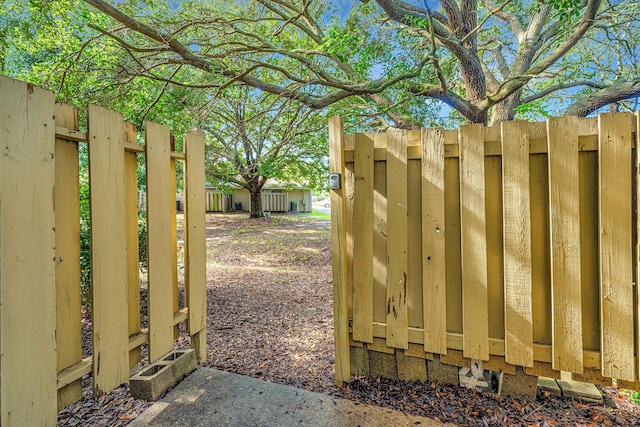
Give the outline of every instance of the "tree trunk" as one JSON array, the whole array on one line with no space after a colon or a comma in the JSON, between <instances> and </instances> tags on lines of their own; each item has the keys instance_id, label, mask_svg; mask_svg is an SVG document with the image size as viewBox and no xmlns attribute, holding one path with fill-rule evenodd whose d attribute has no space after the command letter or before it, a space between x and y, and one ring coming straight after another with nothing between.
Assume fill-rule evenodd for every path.
<instances>
[{"instance_id":1,"label":"tree trunk","mask_svg":"<svg viewBox=\"0 0 640 427\"><path fill-rule=\"evenodd\" d=\"M250 218L260 218L265 216L262 209L261 196L261 188L254 188L249 190L250 192L251 207Z\"/></svg>"},{"instance_id":2,"label":"tree trunk","mask_svg":"<svg viewBox=\"0 0 640 427\"><path fill-rule=\"evenodd\" d=\"M520 104L521 100L521 94L522 90L520 88L511 95L502 101L492 107L490 120L488 125L494 126L504 121L510 121L514 119L516 113L515 108Z\"/></svg>"}]
</instances>

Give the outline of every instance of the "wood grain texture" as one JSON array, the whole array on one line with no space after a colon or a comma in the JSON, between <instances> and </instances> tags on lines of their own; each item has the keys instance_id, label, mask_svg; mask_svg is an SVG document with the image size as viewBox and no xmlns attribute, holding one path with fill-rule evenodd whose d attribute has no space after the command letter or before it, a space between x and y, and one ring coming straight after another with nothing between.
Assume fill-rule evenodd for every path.
<instances>
[{"instance_id":1,"label":"wood grain texture","mask_svg":"<svg viewBox=\"0 0 640 427\"><path fill-rule=\"evenodd\" d=\"M599 114L599 193L600 260L601 330L602 375L628 381L634 381L636 376L634 361L634 333L633 283L632 222L633 209L632 202L632 114Z\"/></svg>"},{"instance_id":2,"label":"wood grain texture","mask_svg":"<svg viewBox=\"0 0 640 427\"><path fill-rule=\"evenodd\" d=\"M333 288L334 310L335 364L336 384L339 385L350 380L350 358L349 335L348 302L346 253L346 228L345 220L346 214L343 189L333 189L331 193L331 218ZM330 173L340 173L344 178L344 136L342 117L330 117L329 122Z\"/></svg>"},{"instance_id":3,"label":"wood grain texture","mask_svg":"<svg viewBox=\"0 0 640 427\"><path fill-rule=\"evenodd\" d=\"M179 310L178 270L177 229L176 194L177 190L176 185L176 160L170 157L170 187L171 191L170 196L170 204L172 208L171 223L171 230L172 242L171 246L172 250L171 259L172 275L173 287L173 313L176 314ZM174 325L174 340L178 339L179 335L179 325Z\"/></svg>"},{"instance_id":4,"label":"wood grain texture","mask_svg":"<svg viewBox=\"0 0 640 427\"><path fill-rule=\"evenodd\" d=\"M93 352L94 362L93 371L94 391L99 395L106 393L128 381L129 373L128 338L128 319L121 311L127 306L128 288L126 242L124 162L124 146L126 139L126 128L121 114L93 105L88 106L88 122L91 222L91 245L93 335Z\"/></svg>"},{"instance_id":5,"label":"wood grain texture","mask_svg":"<svg viewBox=\"0 0 640 427\"><path fill-rule=\"evenodd\" d=\"M636 169L636 173L634 177L635 181L636 197L636 261L635 294L636 330L636 355L640 355L640 111L636 111L635 115L636 127L635 155ZM636 379L640 384L640 357L636 357Z\"/></svg>"},{"instance_id":6,"label":"wood grain texture","mask_svg":"<svg viewBox=\"0 0 640 427\"><path fill-rule=\"evenodd\" d=\"M201 363L206 360L206 333L207 317L206 278L206 236L205 203L204 134L199 131L190 131L185 135L184 144L186 157L185 166L185 278L186 300L189 311L188 321L191 347L195 349L197 358Z\"/></svg>"},{"instance_id":7,"label":"wood grain texture","mask_svg":"<svg viewBox=\"0 0 640 427\"><path fill-rule=\"evenodd\" d=\"M373 317L376 322L386 322L386 292L387 272L386 268L387 250L387 194L386 161L376 161L374 167L373 236L373 275L374 287L373 291L374 305ZM384 146L386 151L386 134L376 134L374 140L375 147Z\"/></svg>"},{"instance_id":8,"label":"wood grain texture","mask_svg":"<svg viewBox=\"0 0 640 427\"><path fill-rule=\"evenodd\" d=\"M472 359L485 360L489 359L487 262L486 245L485 191L484 173L484 127L480 125L466 125L459 128L460 151L460 200L461 222L462 262L462 281L464 356Z\"/></svg>"},{"instance_id":9,"label":"wood grain texture","mask_svg":"<svg viewBox=\"0 0 640 427\"><path fill-rule=\"evenodd\" d=\"M82 357L81 322L80 252L80 210L78 149L77 142L55 138L55 191L54 196L56 229L55 235L56 283L56 330L57 370L61 371L81 361ZM56 125L73 130L78 130L77 110L73 106L55 104L55 117ZM58 390L58 406L59 410L76 402L82 398L82 381L76 381Z\"/></svg>"},{"instance_id":10,"label":"wood grain texture","mask_svg":"<svg viewBox=\"0 0 640 427\"><path fill-rule=\"evenodd\" d=\"M442 130L434 130L422 129L422 238L423 252L422 256L423 284L424 352L446 354L447 349L446 336L446 272L445 249L445 190L444 135Z\"/></svg>"},{"instance_id":11,"label":"wood grain texture","mask_svg":"<svg viewBox=\"0 0 640 427\"><path fill-rule=\"evenodd\" d=\"M532 285L531 246L530 186L529 173L529 124L525 122L503 122L501 126L502 134L503 205L504 241L505 333L505 359L508 364L533 367Z\"/></svg>"},{"instance_id":12,"label":"wood grain texture","mask_svg":"<svg viewBox=\"0 0 640 427\"><path fill-rule=\"evenodd\" d=\"M125 206L126 228L127 254L128 298L128 332L130 337L140 333L141 324L140 319L141 308L140 303L139 262L138 221L138 189L137 160L136 151L126 151L124 155L125 159ZM132 367L141 362L141 348L135 348L129 351L129 366ZM134 125L127 123L127 141L131 144L136 144L136 130Z\"/></svg>"},{"instance_id":13,"label":"wood grain texture","mask_svg":"<svg viewBox=\"0 0 640 427\"><path fill-rule=\"evenodd\" d=\"M547 119L547 127L550 197L550 220L551 242L552 324L553 334L552 339L553 369L581 374L583 370L582 333L580 247L579 180L578 139L576 131L578 126L576 117L564 117Z\"/></svg>"},{"instance_id":14,"label":"wood grain texture","mask_svg":"<svg viewBox=\"0 0 640 427\"><path fill-rule=\"evenodd\" d=\"M174 336L173 327L173 261L172 216L175 216L175 204L171 205L172 196L170 154L170 133L167 127L147 122L145 131L147 152L146 160L147 182L148 258L149 298L149 358L152 363L173 349Z\"/></svg>"},{"instance_id":15,"label":"wood grain texture","mask_svg":"<svg viewBox=\"0 0 640 427\"><path fill-rule=\"evenodd\" d=\"M387 188L394 190L387 193L387 274L386 315L387 329L386 344L390 347L406 349L408 345L407 280L407 226L407 135L405 130L392 129L387 132L388 153L387 158Z\"/></svg>"},{"instance_id":16,"label":"wood grain texture","mask_svg":"<svg viewBox=\"0 0 640 427\"><path fill-rule=\"evenodd\" d=\"M54 152L55 148L54 98L52 93L5 77L0 76L0 326L0 357L1 395L0 422L3 426L56 426L56 328L54 240L55 215L53 201L55 178Z\"/></svg>"},{"instance_id":17,"label":"wood grain texture","mask_svg":"<svg viewBox=\"0 0 640 427\"><path fill-rule=\"evenodd\" d=\"M356 255L353 260L353 294L352 335L354 340L369 343L373 342L373 193L374 183L373 140L365 134L357 134L355 140L354 175L355 181L355 192L353 230L353 250Z\"/></svg>"}]
</instances>

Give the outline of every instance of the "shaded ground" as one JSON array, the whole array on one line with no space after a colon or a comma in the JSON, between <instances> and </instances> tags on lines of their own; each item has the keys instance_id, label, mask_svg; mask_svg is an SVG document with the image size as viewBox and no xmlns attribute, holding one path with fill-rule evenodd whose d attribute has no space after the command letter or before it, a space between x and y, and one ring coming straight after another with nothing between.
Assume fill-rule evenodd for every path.
<instances>
[{"instance_id":1,"label":"shaded ground","mask_svg":"<svg viewBox=\"0 0 640 427\"><path fill-rule=\"evenodd\" d=\"M465 425L540 425L640 425L640 408L613 388L604 388L605 404L584 404L539 393L536 402L526 403L469 390L432 384L406 383L381 379L357 378L346 388L337 388L333 383L333 343L330 236L329 222L306 216L275 216L269 219L250 220L244 215L207 215L208 297L208 366L265 380L403 411L408 414L426 416L442 421ZM60 413L59 426L82 425L126 425L147 407L147 403L132 398L124 387L98 400L86 399ZM85 394L90 381L85 381Z\"/></svg>"}]
</instances>

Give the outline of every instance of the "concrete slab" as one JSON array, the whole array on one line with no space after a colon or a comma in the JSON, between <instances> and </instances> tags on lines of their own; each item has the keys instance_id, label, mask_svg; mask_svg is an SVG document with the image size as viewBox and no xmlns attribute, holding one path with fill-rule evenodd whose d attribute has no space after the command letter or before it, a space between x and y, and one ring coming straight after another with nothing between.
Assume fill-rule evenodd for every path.
<instances>
[{"instance_id":1,"label":"concrete slab","mask_svg":"<svg viewBox=\"0 0 640 427\"><path fill-rule=\"evenodd\" d=\"M602 402L603 399L601 394L595 385L571 380L559 380L558 384L562 392L563 396L571 398L594 402Z\"/></svg>"},{"instance_id":2,"label":"concrete slab","mask_svg":"<svg viewBox=\"0 0 640 427\"><path fill-rule=\"evenodd\" d=\"M430 419L421 417L407 416L400 412L367 405L356 404L350 401L278 384L269 383L248 377L207 368L199 368L129 425L133 427L147 426L158 427L169 427L188 426L198 427L221 426L272 426L276 427L293 426L378 426L382 427L395 426L419 426L438 427L446 425Z\"/></svg>"},{"instance_id":3,"label":"concrete slab","mask_svg":"<svg viewBox=\"0 0 640 427\"><path fill-rule=\"evenodd\" d=\"M542 391L550 393L551 395L560 396L563 394L555 379L543 377L539 377L537 385Z\"/></svg>"}]
</instances>

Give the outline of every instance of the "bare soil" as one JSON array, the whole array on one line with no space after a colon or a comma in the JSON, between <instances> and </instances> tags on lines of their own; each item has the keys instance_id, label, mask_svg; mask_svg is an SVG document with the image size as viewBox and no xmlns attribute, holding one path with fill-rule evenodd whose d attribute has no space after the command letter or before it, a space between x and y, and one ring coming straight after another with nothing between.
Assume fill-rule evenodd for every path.
<instances>
[{"instance_id":1,"label":"bare soil","mask_svg":"<svg viewBox=\"0 0 640 427\"><path fill-rule=\"evenodd\" d=\"M403 411L408 414L431 417L444 422L474 426L510 425L514 426L597 425L640 425L640 406L630 401L629 396L611 387L602 388L605 404L584 403L538 393L536 402L525 402L460 388L443 386L433 383L402 382L375 378L356 378L347 387L339 388L334 385L333 358L333 318L329 221L307 216L279 216L251 221L244 215L207 215L208 307L207 366L252 377ZM125 426L150 404L131 397L126 386L96 400L90 397L90 381L85 378L85 396L83 400L59 413L59 426L86 425ZM186 345L183 339L178 346Z\"/></svg>"}]
</instances>

